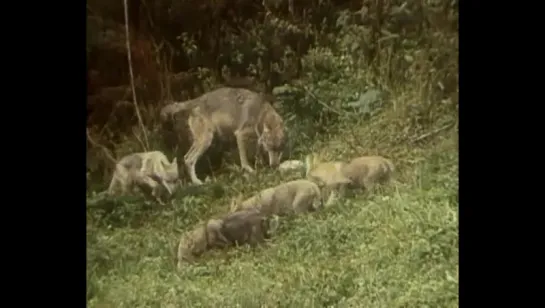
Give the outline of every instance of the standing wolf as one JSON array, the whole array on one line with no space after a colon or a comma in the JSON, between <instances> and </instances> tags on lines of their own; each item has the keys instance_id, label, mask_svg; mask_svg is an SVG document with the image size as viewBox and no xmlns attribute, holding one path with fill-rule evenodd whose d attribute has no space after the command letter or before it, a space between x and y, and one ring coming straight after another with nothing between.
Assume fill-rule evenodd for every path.
<instances>
[{"instance_id":1,"label":"standing wolf","mask_svg":"<svg viewBox=\"0 0 545 308\"><path fill-rule=\"evenodd\" d=\"M207 93L195 99L179 103L173 103L164 107L161 111L161 119L164 123L168 121L173 121L174 116L179 113L183 113L183 117L187 122L189 130L189 136L192 141L191 145L184 157L184 161L191 180L194 184L199 185L203 183L196 175L195 167L198 160L206 151L210 147L215 136L222 140L226 140L233 136L236 141L242 168L250 172L255 172L248 161L247 152L247 144L249 137L257 135L259 144L268 154L270 167L276 167L280 162L281 156L285 146L285 128L282 118L266 99L264 95L242 88L222 87Z\"/></svg>"},{"instance_id":2,"label":"standing wolf","mask_svg":"<svg viewBox=\"0 0 545 308\"><path fill-rule=\"evenodd\" d=\"M257 209L268 216L275 215L283 215L296 214L318 210L322 205L322 198L320 189L316 184L308 180L296 180L284 183L279 185L262 190L255 195L241 202L235 199L231 204L231 212L235 212L239 210Z\"/></svg>"}]
</instances>

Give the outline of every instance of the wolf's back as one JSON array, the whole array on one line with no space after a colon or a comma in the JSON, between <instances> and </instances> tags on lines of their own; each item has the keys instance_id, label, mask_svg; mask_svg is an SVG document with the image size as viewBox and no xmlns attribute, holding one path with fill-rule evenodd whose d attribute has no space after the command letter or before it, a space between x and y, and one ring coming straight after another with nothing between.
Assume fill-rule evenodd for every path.
<instances>
[{"instance_id":1,"label":"wolf's back","mask_svg":"<svg viewBox=\"0 0 545 308\"><path fill-rule=\"evenodd\" d=\"M128 155L121 158L117 163L117 164L122 166L126 168L127 169L138 169L142 168L144 162L142 157L140 154L142 153L135 153Z\"/></svg>"}]
</instances>

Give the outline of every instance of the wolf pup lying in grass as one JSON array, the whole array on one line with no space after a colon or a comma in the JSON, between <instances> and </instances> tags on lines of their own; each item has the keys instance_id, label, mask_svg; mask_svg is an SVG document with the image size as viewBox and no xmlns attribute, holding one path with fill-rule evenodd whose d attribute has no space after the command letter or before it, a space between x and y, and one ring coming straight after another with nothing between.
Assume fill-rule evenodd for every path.
<instances>
[{"instance_id":1,"label":"wolf pup lying in grass","mask_svg":"<svg viewBox=\"0 0 545 308\"><path fill-rule=\"evenodd\" d=\"M394 164L389 160L380 156L364 156L356 158L347 163L341 161L325 162L321 162L317 155L309 154L306 158L306 175L308 179L319 184L324 187L324 197L329 194L326 204L328 207L337 197L337 193L340 197L344 197L346 188L362 188L368 191L377 183L383 184L389 181L394 171Z\"/></svg>"},{"instance_id":2,"label":"wolf pup lying in grass","mask_svg":"<svg viewBox=\"0 0 545 308\"><path fill-rule=\"evenodd\" d=\"M317 210L322 207L322 196L319 187L313 182L306 180L296 180L284 183L277 186L265 189L259 192L255 195L241 202L240 201L241 198L234 199L230 207L231 212L235 212L240 210L253 209L258 209L267 216L276 215L282 216L283 215L296 214L313 211Z\"/></svg>"},{"instance_id":3,"label":"wolf pup lying in grass","mask_svg":"<svg viewBox=\"0 0 545 308\"><path fill-rule=\"evenodd\" d=\"M179 243L177 256L178 260L177 266L180 270L183 267L185 262L193 262L205 252L212 249L221 249L226 247L247 244L254 246L262 242L269 237L269 234L275 231L278 225L269 221L265 215L256 209L251 209L228 214L220 219L211 219L203 223L198 224L195 229L183 235Z\"/></svg>"},{"instance_id":4,"label":"wolf pup lying in grass","mask_svg":"<svg viewBox=\"0 0 545 308\"><path fill-rule=\"evenodd\" d=\"M258 143L268 154L270 167L275 167L279 164L285 145L284 123L281 117L263 95L246 89L239 88L223 87L204 94L198 98L184 102L173 103L164 107L161 111L161 120L165 122L180 118L173 116L181 112L181 118L188 123L189 137L192 141L191 146L183 158L192 183L196 185L204 184L196 175L195 167L198 160L206 151L211 146L214 136L227 141L231 135L236 141L240 158L241 167L250 172L255 172L248 161L247 152L247 138L253 135L258 135Z\"/></svg>"}]
</instances>

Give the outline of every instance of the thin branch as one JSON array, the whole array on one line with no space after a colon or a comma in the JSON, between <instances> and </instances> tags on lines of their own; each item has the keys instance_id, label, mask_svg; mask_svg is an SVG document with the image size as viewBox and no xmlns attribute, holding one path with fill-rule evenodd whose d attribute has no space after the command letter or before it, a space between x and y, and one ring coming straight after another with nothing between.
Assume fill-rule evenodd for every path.
<instances>
[{"instance_id":1,"label":"thin branch","mask_svg":"<svg viewBox=\"0 0 545 308\"><path fill-rule=\"evenodd\" d=\"M139 143L143 148L146 148L145 144L143 142L140 137L139 137L135 128L134 126L132 130L135 137Z\"/></svg>"},{"instance_id":2,"label":"thin branch","mask_svg":"<svg viewBox=\"0 0 545 308\"><path fill-rule=\"evenodd\" d=\"M422 140L434 135L451 127L454 126L455 123L450 123L446 125L433 131L429 132L411 140L410 143L415 143Z\"/></svg>"},{"instance_id":3,"label":"thin branch","mask_svg":"<svg viewBox=\"0 0 545 308\"><path fill-rule=\"evenodd\" d=\"M132 91L133 95L133 100L134 106L139 123L141 129L144 137L144 150L148 152L149 144L145 126L144 126L143 122L137 102L136 95L134 80L134 76L132 62L130 43L129 30L128 4L128 0L124 0L125 29L127 54L129 69L130 78Z\"/></svg>"},{"instance_id":4,"label":"thin branch","mask_svg":"<svg viewBox=\"0 0 545 308\"><path fill-rule=\"evenodd\" d=\"M105 146L96 142L91 136L90 133L89 128L87 128L87 138L90 143L94 146L98 147L103 150L103 151L108 159L115 165L117 162L117 160L115 158Z\"/></svg>"},{"instance_id":5,"label":"thin branch","mask_svg":"<svg viewBox=\"0 0 545 308\"><path fill-rule=\"evenodd\" d=\"M306 87L305 86L301 86L313 99L327 109L337 114L338 115L343 115L343 113L328 105L317 98L315 94Z\"/></svg>"}]
</instances>

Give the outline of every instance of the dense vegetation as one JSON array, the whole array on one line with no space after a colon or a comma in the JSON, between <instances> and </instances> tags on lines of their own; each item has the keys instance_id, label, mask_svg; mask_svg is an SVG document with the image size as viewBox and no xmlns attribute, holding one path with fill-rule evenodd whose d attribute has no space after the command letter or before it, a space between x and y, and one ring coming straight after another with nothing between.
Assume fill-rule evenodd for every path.
<instances>
[{"instance_id":1,"label":"dense vegetation","mask_svg":"<svg viewBox=\"0 0 545 308\"><path fill-rule=\"evenodd\" d=\"M458 17L457 1L431 0L408 2L393 0L362 1L222 0L217 1L129 0L128 16L136 101L133 96L127 58L123 1L89 0L88 5L88 129L94 140L110 148L116 157L146 149L161 149L171 158L174 149L165 147L158 122L158 111L167 101L191 99L235 77L252 78L255 90L275 94L275 106L283 116L289 129L291 158L300 159L307 153L316 152L331 160L376 154L391 158L398 168L394 183L369 195L355 194L324 211L282 221L279 233L266 245L253 250L246 247L211 253L195 266L176 272L175 250L182 232L201 220L226 211L232 197L300 177L301 173L283 176L263 166L256 175L246 175L235 167L236 155L223 155L226 162L209 174L213 182L200 188L184 187L171 206L162 207L134 196L87 206L87 301L91 307L458 307ZM104 189L113 170L101 151L88 145L88 193ZM136 106L140 112L143 124L139 124Z\"/></svg>"}]
</instances>

